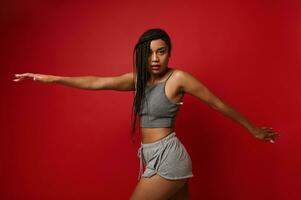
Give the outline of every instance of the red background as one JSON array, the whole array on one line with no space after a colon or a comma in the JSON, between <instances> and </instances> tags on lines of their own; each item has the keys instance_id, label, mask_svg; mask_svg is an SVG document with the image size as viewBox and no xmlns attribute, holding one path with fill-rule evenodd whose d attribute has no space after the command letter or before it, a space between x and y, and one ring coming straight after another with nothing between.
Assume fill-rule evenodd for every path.
<instances>
[{"instance_id":1,"label":"red background","mask_svg":"<svg viewBox=\"0 0 301 200\"><path fill-rule=\"evenodd\" d=\"M133 92L80 90L57 85L50 85L26 81L17 83L12 81L14 73L28 72L72 76L86 75L115 76L132 70L132 50L139 36L148 28L161 27L171 34L173 49L170 66L192 73L198 78L213 92L247 117L258 126L270 126L282 134L275 144L265 143L254 138L243 128L190 95L186 95L177 119L176 133L192 156L194 177L190 181L191 199L219 200L235 200L298 199L300 186L300 134L299 127L301 110L300 79L301 22L299 1L278 0L226 1L195 1L187 0L183 3L172 1L83 1L22 1L12 0L1 2L1 71L0 176L0 199L4 200L115 199L128 199L136 184L139 170L139 161L137 155L138 144L130 143L130 121Z\"/></svg>"}]
</instances>

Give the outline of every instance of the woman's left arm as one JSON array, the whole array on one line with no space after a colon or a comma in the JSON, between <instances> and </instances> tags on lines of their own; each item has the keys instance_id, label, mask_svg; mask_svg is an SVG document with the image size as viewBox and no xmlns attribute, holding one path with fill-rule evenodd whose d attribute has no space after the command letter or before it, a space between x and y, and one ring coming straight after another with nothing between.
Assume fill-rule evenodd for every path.
<instances>
[{"instance_id":1,"label":"woman's left arm","mask_svg":"<svg viewBox=\"0 0 301 200\"><path fill-rule=\"evenodd\" d=\"M207 104L212 108L222 113L230 118L248 130L252 135L261 140L268 141L274 143L276 138L280 135L272 130L274 129L267 127L258 127L253 124L245 117L231 106L223 101L209 90L203 83L192 75L181 70L178 74L178 78L180 86L183 91L188 93L196 97L201 100Z\"/></svg>"}]
</instances>

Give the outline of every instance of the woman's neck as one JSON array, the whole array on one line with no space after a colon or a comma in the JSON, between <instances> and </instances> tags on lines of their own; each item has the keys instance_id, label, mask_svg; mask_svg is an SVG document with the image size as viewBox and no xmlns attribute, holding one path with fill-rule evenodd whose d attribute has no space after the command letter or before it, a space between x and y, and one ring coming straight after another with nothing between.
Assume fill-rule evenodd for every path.
<instances>
[{"instance_id":1,"label":"woman's neck","mask_svg":"<svg viewBox=\"0 0 301 200\"><path fill-rule=\"evenodd\" d=\"M155 75L151 74L150 77L148 81L149 83L153 84L160 81L160 79L161 81L164 76L165 78L165 76L170 70L170 68L166 68L165 71L160 74Z\"/></svg>"}]
</instances>

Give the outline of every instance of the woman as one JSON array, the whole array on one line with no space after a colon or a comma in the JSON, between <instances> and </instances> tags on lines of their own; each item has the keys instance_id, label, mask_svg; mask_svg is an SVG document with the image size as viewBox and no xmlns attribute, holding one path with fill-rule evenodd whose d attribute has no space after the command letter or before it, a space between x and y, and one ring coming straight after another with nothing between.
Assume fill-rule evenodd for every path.
<instances>
[{"instance_id":1,"label":"woman","mask_svg":"<svg viewBox=\"0 0 301 200\"><path fill-rule=\"evenodd\" d=\"M279 134L274 132L272 128L264 127L256 127L232 107L224 102L216 96L202 83L196 78L190 74L182 70L168 67L168 63L171 52L171 42L167 33L161 29L150 29L143 33L135 47L134 52L134 64L136 71L113 77L98 77L92 76L66 77L31 73L17 74L15 81L30 79L46 83L59 83L67 86L91 90L111 90L134 91L135 93L133 104L133 109L134 119L132 131L132 139L135 132L137 114L139 116L139 120L142 136L141 146L138 151L138 155L140 159L140 168L139 181L131 197L131 200L158 199L189 199L188 192L188 178L193 177L190 157L183 144L179 141L173 128L175 122L175 118L180 106L184 103L181 101L185 93L189 93L206 103L212 108L223 113L247 129L255 138L273 143ZM142 171L144 163L146 170Z\"/></svg>"}]
</instances>

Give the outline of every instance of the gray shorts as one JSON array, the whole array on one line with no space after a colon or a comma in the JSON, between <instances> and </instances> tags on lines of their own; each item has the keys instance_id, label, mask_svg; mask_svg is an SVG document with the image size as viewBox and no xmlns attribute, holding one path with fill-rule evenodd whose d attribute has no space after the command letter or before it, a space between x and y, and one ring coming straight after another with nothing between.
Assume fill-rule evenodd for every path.
<instances>
[{"instance_id":1,"label":"gray shorts","mask_svg":"<svg viewBox=\"0 0 301 200\"><path fill-rule=\"evenodd\" d=\"M192 164L191 159L187 151L184 146L177 137L175 132L173 132L161 139L152 143L142 143L138 151L138 156L140 160L140 170L139 174L138 179L139 180L141 176L146 177L150 177L157 174L164 178L172 180L193 177L192 170ZM143 171L143 167L145 167L144 173Z\"/></svg>"}]
</instances>

